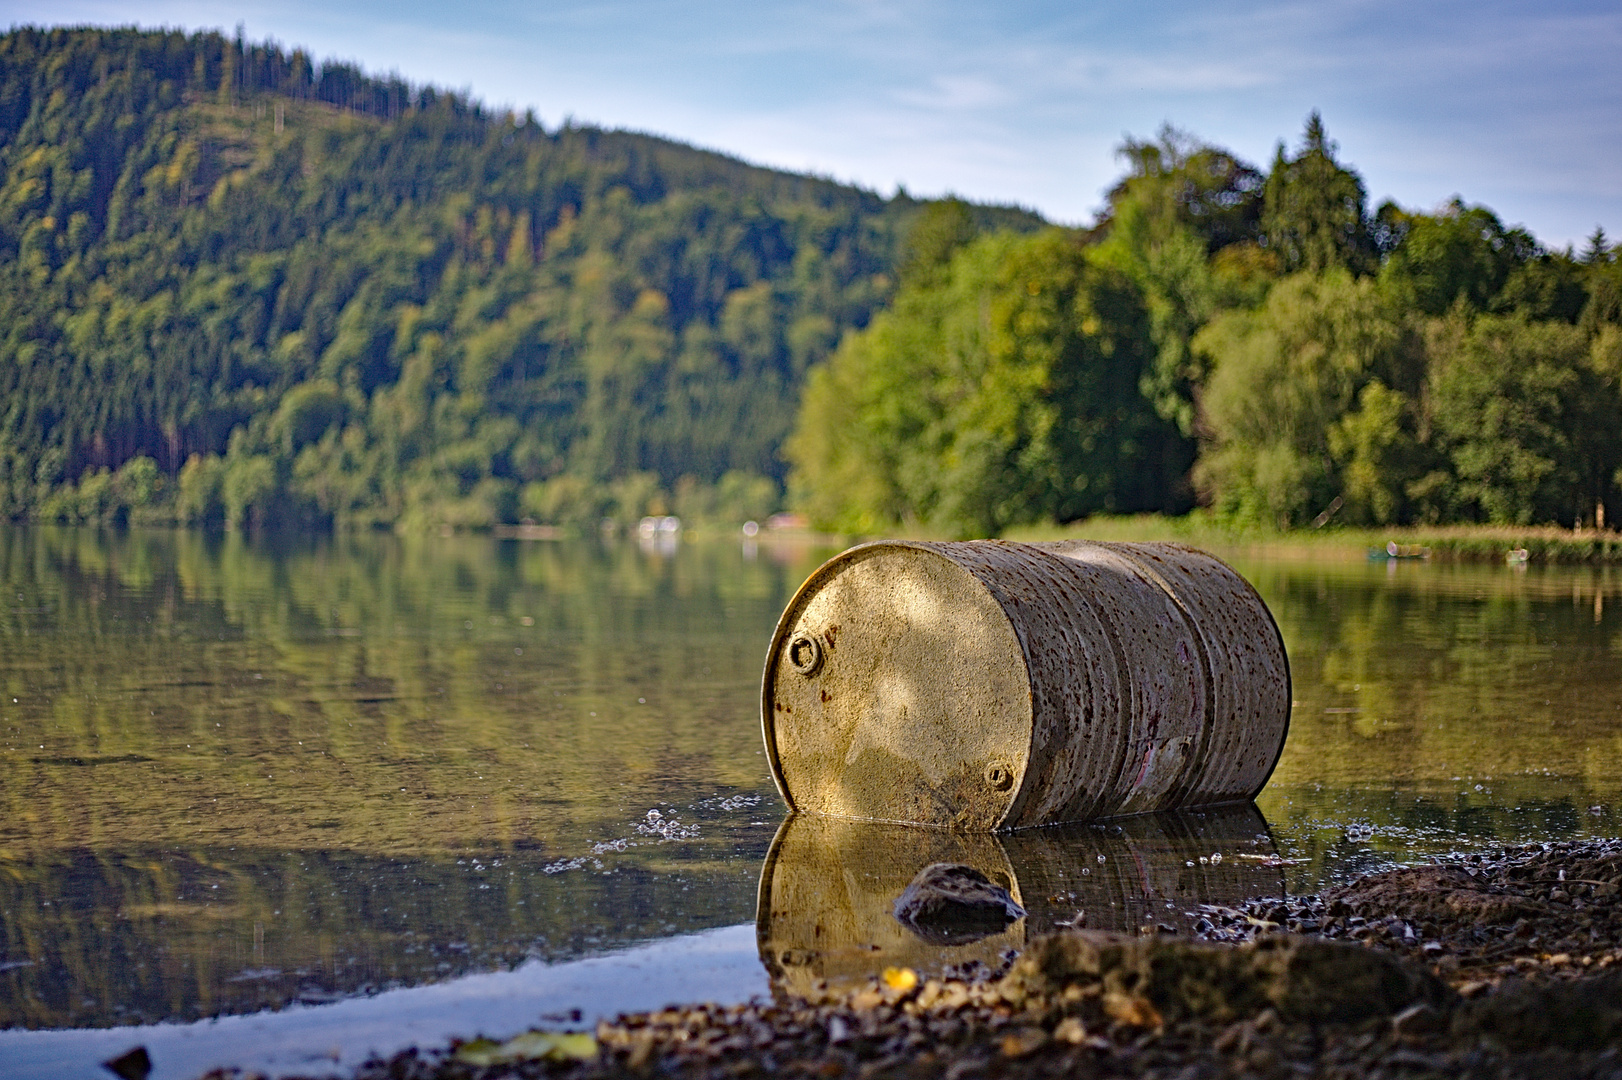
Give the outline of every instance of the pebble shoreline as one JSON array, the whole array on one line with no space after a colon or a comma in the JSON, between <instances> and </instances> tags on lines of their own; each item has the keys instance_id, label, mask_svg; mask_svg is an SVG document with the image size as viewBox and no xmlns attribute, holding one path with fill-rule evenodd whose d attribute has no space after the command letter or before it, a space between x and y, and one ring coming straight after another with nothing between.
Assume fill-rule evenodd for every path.
<instances>
[{"instance_id":1,"label":"pebble shoreline","mask_svg":"<svg viewBox=\"0 0 1622 1080\"><path fill-rule=\"evenodd\" d=\"M353 1080L492 1080L499 1077L607 1078L888 1077L1144 1077L1180 1080L1253 1077L1392 1078L1622 1077L1622 840L1535 845L1371 875L1317 896L1254 900L1238 908L1202 907L1193 938L1153 924L1133 936L1079 930L1037 939L1004 970L924 980L908 969L891 970L856 989L726 1007L699 1005L619 1018L585 1034L533 1033L500 1044L482 1040L367 1062ZM250 1080L253 1074L217 1069L203 1080Z\"/></svg>"}]
</instances>

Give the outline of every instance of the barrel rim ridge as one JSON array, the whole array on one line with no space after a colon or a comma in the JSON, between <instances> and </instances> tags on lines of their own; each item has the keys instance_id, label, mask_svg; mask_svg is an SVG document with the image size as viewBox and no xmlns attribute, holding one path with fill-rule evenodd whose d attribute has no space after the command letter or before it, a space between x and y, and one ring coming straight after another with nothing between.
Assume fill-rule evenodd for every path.
<instances>
[{"instance_id":1,"label":"barrel rim ridge","mask_svg":"<svg viewBox=\"0 0 1622 1080\"><path fill-rule=\"evenodd\" d=\"M1266 787L1278 765L1288 741L1289 731L1293 721L1293 678L1288 651L1280 628L1270 607L1252 582L1224 559L1207 550L1176 541L1146 541L1142 546L1155 546L1163 548L1193 551L1213 560L1225 567L1237 577L1249 591L1265 614L1272 629L1284 664L1284 684L1285 696L1284 723L1274 758L1256 789L1250 797L1253 802Z\"/></svg>"}]
</instances>

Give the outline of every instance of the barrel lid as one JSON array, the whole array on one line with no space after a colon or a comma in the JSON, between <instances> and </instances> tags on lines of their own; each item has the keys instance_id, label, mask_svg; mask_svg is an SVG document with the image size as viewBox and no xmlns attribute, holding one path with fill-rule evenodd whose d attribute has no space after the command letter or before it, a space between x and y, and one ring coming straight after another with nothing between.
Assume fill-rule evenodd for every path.
<instances>
[{"instance_id":1,"label":"barrel lid","mask_svg":"<svg viewBox=\"0 0 1622 1080\"><path fill-rule=\"evenodd\" d=\"M762 689L762 730L775 781L785 801L797 811L864 820L931 823L966 830L991 830L1001 826L1023 782L1030 752L1033 708L1026 660L1012 623L988 589L970 570L921 542L883 541L850 549L815 571L784 610L767 656Z\"/></svg>"}]
</instances>

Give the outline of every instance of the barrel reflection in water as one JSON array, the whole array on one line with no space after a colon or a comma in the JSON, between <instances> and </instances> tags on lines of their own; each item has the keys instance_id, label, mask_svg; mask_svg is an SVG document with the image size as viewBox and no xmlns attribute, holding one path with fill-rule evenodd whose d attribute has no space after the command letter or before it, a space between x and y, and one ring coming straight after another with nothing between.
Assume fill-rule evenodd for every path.
<instances>
[{"instance_id":1,"label":"barrel reflection in water","mask_svg":"<svg viewBox=\"0 0 1622 1080\"><path fill-rule=\"evenodd\" d=\"M994 968L1033 936L1073 926L1128 932L1160 923L1186 934L1200 917L1199 904L1232 906L1254 897L1283 895L1284 879L1265 820L1253 804L1152 815L998 835L954 833L940 830L796 814L782 824L762 869L757 908L757 929L761 957L776 991L805 995L824 981L831 986L859 982L889 966L908 966L928 974L977 961ZM995 933L950 944L936 944L896 918L895 902L922 869L937 863L969 865L1006 890L1028 914Z\"/></svg>"}]
</instances>

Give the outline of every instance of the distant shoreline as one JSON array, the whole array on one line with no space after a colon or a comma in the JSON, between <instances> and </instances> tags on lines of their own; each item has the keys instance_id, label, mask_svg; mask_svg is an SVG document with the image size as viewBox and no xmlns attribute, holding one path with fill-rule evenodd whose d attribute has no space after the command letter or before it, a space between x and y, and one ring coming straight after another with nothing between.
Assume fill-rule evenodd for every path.
<instances>
[{"instance_id":1,"label":"distant shoreline","mask_svg":"<svg viewBox=\"0 0 1622 1080\"><path fill-rule=\"evenodd\" d=\"M1197 513L1175 517L1157 515L1097 516L1068 524L1037 524L1011 528L1000 539L1025 542L1088 540L1108 542L1171 542L1264 558L1346 562L1385 561L1388 547L1395 544L1400 561L1527 565L1622 565L1622 531L1565 528L1558 526L1452 525L1276 530L1228 525ZM738 541L763 548L829 549L830 554L858 544L883 539L944 541L956 538L912 527L871 534L843 534L806 527L772 528L751 536L739 533L737 525L700 521L682 529L681 542ZM225 530L172 523L134 522L113 528L161 532L243 532L251 536L315 535L329 537L377 532L399 536L487 536L501 539L561 541L595 537L598 531L557 525L499 524L490 527L389 530L330 528L286 531L271 529ZM94 523L71 524L25 519L5 523L14 527L60 529L109 527ZM614 534L635 540L635 529L614 529Z\"/></svg>"},{"instance_id":2,"label":"distant shoreline","mask_svg":"<svg viewBox=\"0 0 1622 1080\"><path fill-rule=\"evenodd\" d=\"M1368 559L1371 552L1384 553L1389 543L1398 545L1405 557L1419 556L1438 561L1459 562L1582 565L1622 564L1622 532L1592 529L1573 530L1555 526L1451 525L1376 528L1346 528L1300 529L1285 531L1231 528L1197 514L1171 518L1149 515L1089 519L1067 526L1033 526L1010 531L1007 538L1032 541L1077 538L1123 542L1166 541L1249 552L1270 557ZM1511 553L1525 553L1523 558L1510 559Z\"/></svg>"}]
</instances>

